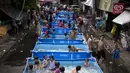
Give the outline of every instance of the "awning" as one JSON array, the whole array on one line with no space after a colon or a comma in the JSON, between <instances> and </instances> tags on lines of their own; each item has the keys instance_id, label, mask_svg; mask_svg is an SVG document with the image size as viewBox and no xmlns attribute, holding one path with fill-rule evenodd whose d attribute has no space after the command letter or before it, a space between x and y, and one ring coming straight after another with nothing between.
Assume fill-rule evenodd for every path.
<instances>
[{"instance_id":1,"label":"awning","mask_svg":"<svg viewBox=\"0 0 130 73\"><path fill-rule=\"evenodd\" d=\"M83 4L88 6L93 7L93 0L87 0L84 2L82 2Z\"/></svg>"},{"instance_id":2,"label":"awning","mask_svg":"<svg viewBox=\"0 0 130 73\"><path fill-rule=\"evenodd\" d=\"M124 9L129 10L130 10L130 7L128 7Z\"/></svg>"},{"instance_id":3,"label":"awning","mask_svg":"<svg viewBox=\"0 0 130 73\"><path fill-rule=\"evenodd\" d=\"M114 22L121 25L125 24L130 22L130 11L125 11L122 13L113 20L113 22Z\"/></svg>"}]
</instances>

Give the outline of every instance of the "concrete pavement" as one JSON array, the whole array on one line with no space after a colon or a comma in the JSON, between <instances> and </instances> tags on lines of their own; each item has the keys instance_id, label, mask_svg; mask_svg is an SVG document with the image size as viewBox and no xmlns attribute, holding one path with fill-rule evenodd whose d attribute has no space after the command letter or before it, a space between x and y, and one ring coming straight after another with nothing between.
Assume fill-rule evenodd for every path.
<instances>
[{"instance_id":1,"label":"concrete pavement","mask_svg":"<svg viewBox=\"0 0 130 73\"><path fill-rule=\"evenodd\" d=\"M16 44L14 43L20 42L27 33L28 31L25 30L19 34L12 37L13 36L8 36L7 34L7 37L1 40L0 49L0 59L1 61L4 56L4 54L5 56L7 52L8 54L8 52L16 50L15 48L12 50L9 49L14 45Z\"/></svg>"},{"instance_id":2,"label":"concrete pavement","mask_svg":"<svg viewBox=\"0 0 130 73\"><path fill-rule=\"evenodd\" d=\"M117 60L115 61L117 62L113 62L112 57L111 50L112 52L114 45L113 47L114 42L113 42L112 38L108 37L110 38L107 37L109 36L104 33L100 31L99 33L95 28L91 27L91 32L94 33L95 36L99 38L100 35L103 34L106 36L104 40L105 44L110 47L108 48L110 49L106 49L107 60L106 64L102 64L101 67L102 65L104 69L102 70L108 70L104 72L111 73L130 73L130 57L129 59L130 53L126 51L122 48L120 44L118 44L121 52L120 53L121 59ZM108 67L108 65L111 67L107 68L105 67Z\"/></svg>"},{"instance_id":3,"label":"concrete pavement","mask_svg":"<svg viewBox=\"0 0 130 73\"><path fill-rule=\"evenodd\" d=\"M12 49L13 51L12 51L5 55L8 55L3 57L4 61L3 60L0 64L0 70L1 72L0 73L22 73L26 63L26 58L31 56L32 53L29 51L33 49L37 40L37 37L35 32L31 31L29 31L20 42L18 42L10 49L11 51ZM13 50L14 49L15 48L17 50Z\"/></svg>"}]
</instances>

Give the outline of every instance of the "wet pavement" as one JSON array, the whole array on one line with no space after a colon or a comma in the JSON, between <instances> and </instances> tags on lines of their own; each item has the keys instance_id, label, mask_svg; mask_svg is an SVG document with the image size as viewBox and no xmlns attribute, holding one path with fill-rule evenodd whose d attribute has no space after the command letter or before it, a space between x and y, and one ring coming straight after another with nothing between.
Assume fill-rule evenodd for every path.
<instances>
[{"instance_id":1,"label":"wet pavement","mask_svg":"<svg viewBox=\"0 0 130 73\"><path fill-rule=\"evenodd\" d=\"M122 58L115 60L117 59L113 60L112 58L112 54L110 53L113 48L112 44L113 45L114 44L112 39L111 39L107 36L105 35L104 41L106 45L107 45L109 49L107 49L105 50L106 56L106 60L105 61L107 62L103 63L100 63L99 65L103 71L105 73L129 73L129 72L128 68L130 67L127 67L123 64L125 63L122 59ZM98 32L93 28L91 26L90 33L93 33L95 37L99 39L99 36L105 33L99 32ZM121 52L122 53L122 49ZM120 55L122 56L122 54ZM128 63L127 65L129 65Z\"/></svg>"},{"instance_id":2,"label":"wet pavement","mask_svg":"<svg viewBox=\"0 0 130 73\"><path fill-rule=\"evenodd\" d=\"M10 50L4 57L0 62L0 73L22 73L22 72L24 68L24 66L26 62L26 58L31 56L31 54L30 49L31 51L34 47L37 39L37 35L35 34L36 33L31 31L27 33L24 38L20 38L22 39L20 40L14 45L13 46Z\"/></svg>"}]
</instances>

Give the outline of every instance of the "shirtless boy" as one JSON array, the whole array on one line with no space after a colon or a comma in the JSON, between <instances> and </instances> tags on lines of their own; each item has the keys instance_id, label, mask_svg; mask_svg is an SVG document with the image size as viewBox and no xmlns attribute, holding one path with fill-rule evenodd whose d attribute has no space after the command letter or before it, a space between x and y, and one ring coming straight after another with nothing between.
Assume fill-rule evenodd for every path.
<instances>
[{"instance_id":1,"label":"shirtless boy","mask_svg":"<svg viewBox=\"0 0 130 73\"><path fill-rule=\"evenodd\" d=\"M100 40L98 41L98 45L97 58L98 63L101 57L103 58L103 59L102 63L105 59L105 53L104 49L105 51L105 46L103 41L104 37L103 34L101 37L100 35Z\"/></svg>"},{"instance_id":2,"label":"shirtless boy","mask_svg":"<svg viewBox=\"0 0 130 73\"><path fill-rule=\"evenodd\" d=\"M70 38L72 39L76 39L76 34L77 34L75 30L75 29L74 27L70 33Z\"/></svg>"},{"instance_id":3,"label":"shirtless boy","mask_svg":"<svg viewBox=\"0 0 130 73\"><path fill-rule=\"evenodd\" d=\"M84 49L79 49L73 46L70 46L69 44L68 48L69 52L73 51L71 52L77 52L81 50L82 50Z\"/></svg>"}]
</instances>

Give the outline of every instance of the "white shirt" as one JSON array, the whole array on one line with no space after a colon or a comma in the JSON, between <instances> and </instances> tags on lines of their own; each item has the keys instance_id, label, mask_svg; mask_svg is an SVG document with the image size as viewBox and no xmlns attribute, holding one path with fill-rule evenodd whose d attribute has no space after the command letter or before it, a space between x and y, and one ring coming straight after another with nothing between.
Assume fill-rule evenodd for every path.
<instances>
[{"instance_id":1,"label":"white shirt","mask_svg":"<svg viewBox=\"0 0 130 73\"><path fill-rule=\"evenodd\" d=\"M50 64L49 69L54 69L55 67L55 61L51 62L50 60Z\"/></svg>"}]
</instances>

